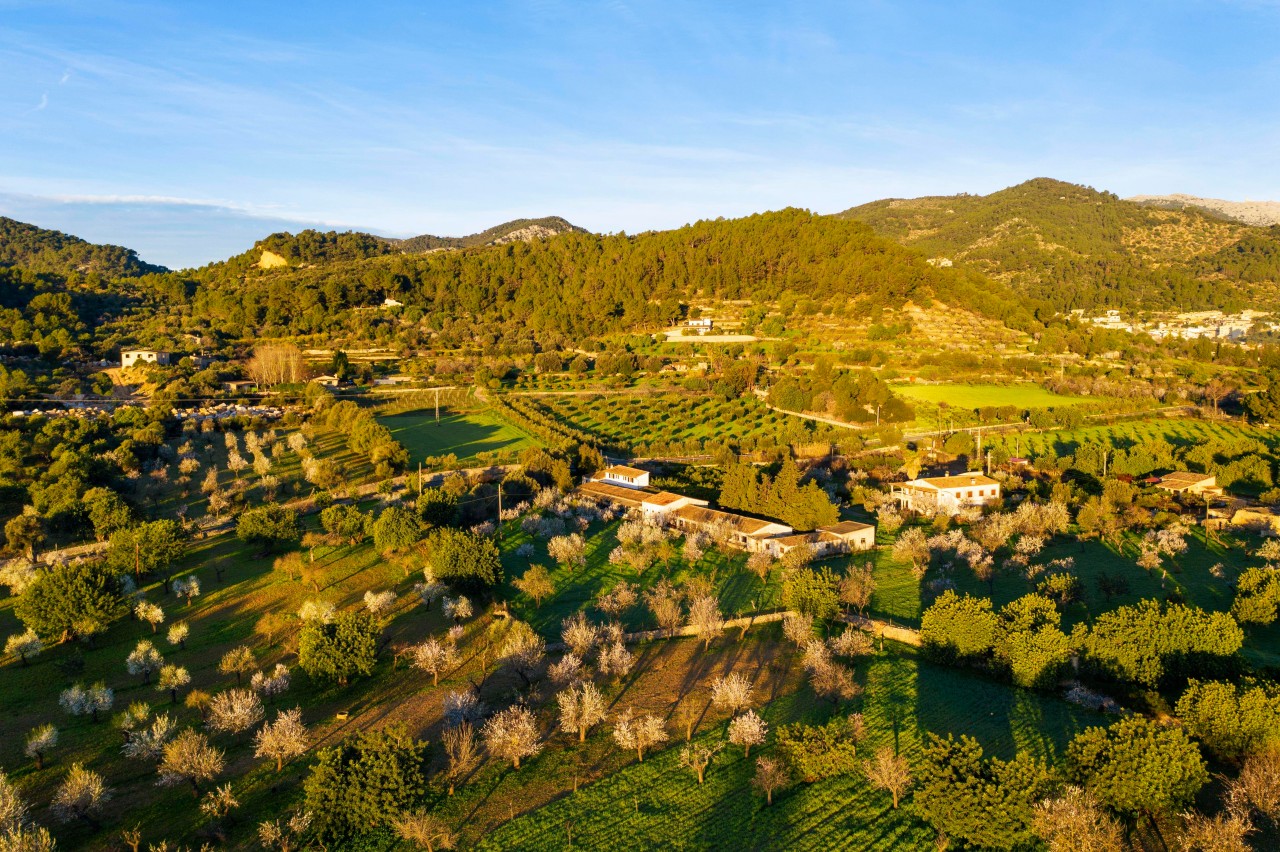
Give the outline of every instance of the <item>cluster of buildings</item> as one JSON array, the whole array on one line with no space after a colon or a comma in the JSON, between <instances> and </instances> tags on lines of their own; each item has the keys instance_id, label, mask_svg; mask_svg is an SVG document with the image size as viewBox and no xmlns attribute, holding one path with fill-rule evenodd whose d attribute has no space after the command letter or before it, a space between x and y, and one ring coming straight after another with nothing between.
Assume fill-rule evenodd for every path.
<instances>
[{"instance_id":1,"label":"cluster of buildings","mask_svg":"<svg viewBox=\"0 0 1280 852\"><path fill-rule=\"evenodd\" d=\"M1085 317L1083 310L1072 311L1082 320L1101 327L1135 333L1145 333L1158 340L1168 338L1192 339L1205 338L1230 341L1241 341L1255 328L1264 313L1248 309L1238 314L1226 314L1220 311L1210 311L1181 313L1150 321L1125 320L1119 310L1112 309L1099 316ZM1267 329L1275 329L1275 323L1265 323Z\"/></svg>"},{"instance_id":2,"label":"cluster of buildings","mask_svg":"<svg viewBox=\"0 0 1280 852\"><path fill-rule=\"evenodd\" d=\"M650 473L644 469L615 464L582 483L578 493L596 500L639 512L646 520L685 532L701 532L727 541L733 546L751 553L764 552L778 558L799 547L809 547L817 557L871 549L875 542L875 526L853 521L844 521L808 532L797 532L790 526L777 521L752 517L709 507L708 501L650 487Z\"/></svg>"}]
</instances>

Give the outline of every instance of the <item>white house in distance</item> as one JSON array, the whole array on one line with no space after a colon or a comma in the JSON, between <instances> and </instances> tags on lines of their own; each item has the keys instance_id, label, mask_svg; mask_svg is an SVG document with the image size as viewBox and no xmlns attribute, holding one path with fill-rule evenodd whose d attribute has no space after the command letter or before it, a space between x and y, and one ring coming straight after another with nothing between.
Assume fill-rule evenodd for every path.
<instances>
[{"instance_id":1,"label":"white house in distance","mask_svg":"<svg viewBox=\"0 0 1280 852\"><path fill-rule=\"evenodd\" d=\"M904 510L924 514L934 514L938 512L957 513L966 507L978 507L998 502L1001 498L1000 483L978 471L959 475L916 479L902 484L892 486L892 496Z\"/></svg>"},{"instance_id":2,"label":"white house in distance","mask_svg":"<svg viewBox=\"0 0 1280 852\"><path fill-rule=\"evenodd\" d=\"M139 350L123 350L121 356L121 368L128 368L140 363L149 363L161 365L170 365L170 353L152 350L138 349Z\"/></svg>"},{"instance_id":3,"label":"white house in distance","mask_svg":"<svg viewBox=\"0 0 1280 852\"><path fill-rule=\"evenodd\" d=\"M611 483L631 488L647 488L650 484L650 473L643 469L622 465L613 465L599 472L593 477L593 481Z\"/></svg>"},{"instance_id":4,"label":"white house in distance","mask_svg":"<svg viewBox=\"0 0 1280 852\"><path fill-rule=\"evenodd\" d=\"M786 535L771 539L766 542L766 548L774 557L780 557L800 546L807 546L819 557L840 553L871 550L875 544L875 526L848 520L832 525L821 527L811 532Z\"/></svg>"},{"instance_id":5,"label":"white house in distance","mask_svg":"<svg viewBox=\"0 0 1280 852\"><path fill-rule=\"evenodd\" d=\"M709 330L713 328L713 320L710 318L699 318L686 320L683 327L693 329L698 329Z\"/></svg>"}]
</instances>

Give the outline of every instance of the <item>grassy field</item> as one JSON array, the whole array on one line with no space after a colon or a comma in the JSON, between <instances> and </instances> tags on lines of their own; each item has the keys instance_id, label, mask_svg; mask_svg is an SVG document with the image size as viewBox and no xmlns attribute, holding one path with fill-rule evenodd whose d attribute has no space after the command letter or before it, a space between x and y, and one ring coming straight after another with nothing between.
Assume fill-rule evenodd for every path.
<instances>
[{"instance_id":1,"label":"grassy field","mask_svg":"<svg viewBox=\"0 0 1280 852\"><path fill-rule=\"evenodd\" d=\"M514 455L531 446L537 446L539 442L513 425L486 412L443 412L439 424L435 419L433 411L424 410L384 416L377 418L409 452L413 464L429 458L438 458L452 454L457 457L460 464L472 464L480 461L481 454L493 454Z\"/></svg>"},{"instance_id":2,"label":"grassy field","mask_svg":"<svg viewBox=\"0 0 1280 852\"><path fill-rule=\"evenodd\" d=\"M574 793L496 828L476 847L482 849L565 849L571 841L583 849L934 849L935 832L913 815L909 804L895 812L886 793L876 791L859 775L841 776L809 785L798 783L776 794L770 808L749 787L755 764L733 746L720 753L701 786L679 763L679 742L639 763L630 761L624 768ZM1087 726L1105 723L1101 716L1054 698L1018 690L966 672L939 667L920 660L911 650L890 645L885 652L858 666L857 678L867 689L852 709L864 714L868 738L860 749L865 755L896 740L902 752L916 759L929 732L974 735L990 754L1007 758L1021 750L1054 760L1070 738ZM831 716L834 708L801 692L766 703L760 711L772 728L794 721L820 723ZM715 742L724 739L724 725L718 723L702 737ZM549 755L530 765L528 772L540 772Z\"/></svg>"},{"instance_id":3,"label":"grassy field","mask_svg":"<svg viewBox=\"0 0 1280 852\"><path fill-rule=\"evenodd\" d=\"M893 392L911 401L935 404L944 403L953 408L970 409L985 407L1014 406L1022 409L1055 407L1076 404L1084 400L1059 395L1033 384L996 385L986 384L919 384L904 383L891 385Z\"/></svg>"}]
</instances>

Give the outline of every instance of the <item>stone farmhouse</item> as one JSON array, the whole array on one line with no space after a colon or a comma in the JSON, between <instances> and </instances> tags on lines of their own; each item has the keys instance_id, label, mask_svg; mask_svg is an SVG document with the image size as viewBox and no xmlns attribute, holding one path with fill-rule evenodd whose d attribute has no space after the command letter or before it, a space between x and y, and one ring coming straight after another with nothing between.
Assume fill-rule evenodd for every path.
<instances>
[{"instance_id":1,"label":"stone farmhouse","mask_svg":"<svg viewBox=\"0 0 1280 852\"><path fill-rule=\"evenodd\" d=\"M999 482L979 472L970 472L961 475L926 478L920 478L892 486L892 496L903 510L920 514L934 514L941 512L956 514L965 508L979 507L998 502L1002 496Z\"/></svg>"},{"instance_id":2,"label":"stone farmhouse","mask_svg":"<svg viewBox=\"0 0 1280 852\"><path fill-rule=\"evenodd\" d=\"M851 521L845 521L805 533L796 533L791 526L776 521L752 517L709 507L708 501L666 491L658 491L649 487L649 473L639 468L616 465L602 471L582 483L578 490L581 495L640 513L646 520L686 532L701 532L726 541L733 546L748 552L766 552L778 558L799 546L809 546L818 557L874 547L875 526Z\"/></svg>"}]
</instances>

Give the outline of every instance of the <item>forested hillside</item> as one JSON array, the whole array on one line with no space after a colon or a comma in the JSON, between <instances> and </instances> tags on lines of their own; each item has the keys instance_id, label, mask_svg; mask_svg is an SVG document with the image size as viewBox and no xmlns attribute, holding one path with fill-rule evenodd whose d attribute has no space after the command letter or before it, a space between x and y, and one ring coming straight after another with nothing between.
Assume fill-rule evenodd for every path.
<instances>
[{"instance_id":1,"label":"forested hillside","mask_svg":"<svg viewBox=\"0 0 1280 852\"><path fill-rule=\"evenodd\" d=\"M62 275L85 274L97 274L106 278L129 277L165 271L163 267L155 266L141 261L133 250L119 246L94 244L62 232L46 229L0 216L0 266L15 266L38 272L48 272Z\"/></svg>"},{"instance_id":2,"label":"forested hillside","mask_svg":"<svg viewBox=\"0 0 1280 852\"><path fill-rule=\"evenodd\" d=\"M966 195L882 200L848 210L838 216L868 222L877 232L927 253L1003 280L1025 295L1048 301L1059 309L1119 307L1181 310L1252 307L1274 302L1277 278L1271 266L1241 259L1232 248L1240 241L1274 242L1253 229L1192 208L1172 210L1143 206L1087 187L1040 178L985 196ZM1239 274L1244 265L1250 269L1249 278ZM1258 249L1249 247L1246 251L1252 259Z\"/></svg>"},{"instance_id":3,"label":"forested hillside","mask_svg":"<svg viewBox=\"0 0 1280 852\"><path fill-rule=\"evenodd\" d=\"M233 336L312 334L347 326L351 320L348 309L378 306L389 296L406 304L404 311L446 339L455 334L519 332L543 339L577 339L611 331L654 331L680 317L689 300L708 299L785 302L790 311L805 299L813 310L824 303L856 325L881 308L940 300L1024 327L1035 325L1034 312L1007 289L972 272L932 268L917 253L876 235L865 225L792 209L734 220L705 221L676 230L629 236L602 236L574 231L549 239L423 255L383 254L382 246L349 235L311 235L287 244L273 238L263 242L308 265L262 269L251 263L252 253L197 272L191 315L198 324L216 318L219 327Z\"/></svg>"}]
</instances>

